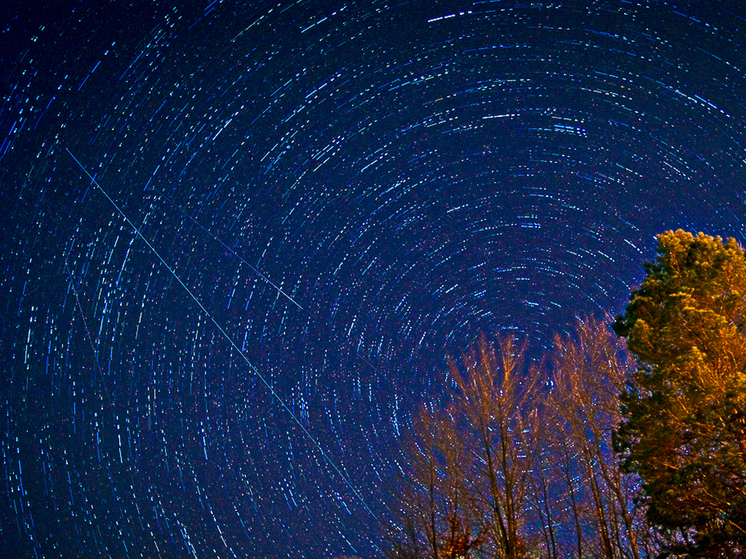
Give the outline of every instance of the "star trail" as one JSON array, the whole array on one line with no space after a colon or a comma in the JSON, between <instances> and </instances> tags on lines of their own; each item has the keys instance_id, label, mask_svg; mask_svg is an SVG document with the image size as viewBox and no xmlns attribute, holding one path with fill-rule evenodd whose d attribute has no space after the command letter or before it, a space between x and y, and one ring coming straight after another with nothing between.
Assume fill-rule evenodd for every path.
<instances>
[{"instance_id":1,"label":"star trail","mask_svg":"<svg viewBox=\"0 0 746 559\"><path fill-rule=\"evenodd\" d=\"M746 218L746 8L734 3L601 0L593 2L290 1L96 2L52 2L44 9L17 5L3 16L0 50L1 314L2 382L0 545L12 557L376 557L389 496L402 459L397 447L416 404L440 393L445 359L477 340L481 332L525 335L538 352L581 315L620 312L655 248L654 234L678 228L745 239L741 222Z\"/></svg>"}]
</instances>

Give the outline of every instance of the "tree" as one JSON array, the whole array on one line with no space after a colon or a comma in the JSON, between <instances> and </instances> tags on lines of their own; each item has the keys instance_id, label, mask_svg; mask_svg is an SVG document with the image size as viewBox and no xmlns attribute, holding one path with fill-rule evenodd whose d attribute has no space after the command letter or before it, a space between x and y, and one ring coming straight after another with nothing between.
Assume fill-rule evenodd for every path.
<instances>
[{"instance_id":1,"label":"tree","mask_svg":"<svg viewBox=\"0 0 746 559\"><path fill-rule=\"evenodd\" d=\"M457 418L448 410L432 409L422 405L418 414L413 420L413 427L404 449L407 471L400 481L400 489L392 507L396 512L403 526L392 528L392 556L398 559L417 559L421 558L446 559L467 558L472 549L481 545L483 530L472 536L473 515L470 467L471 455L456 427Z\"/></svg>"},{"instance_id":2,"label":"tree","mask_svg":"<svg viewBox=\"0 0 746 559\"><path fill-rule=\"evenodd\" d=\"M446 399L419 407L403 452L404 462L394 507L398 522L390 531L393 542L391 557L398 559L533 558L597 557L641 559L654 553L646 524L632 504L640 479L623 473L612 449L612 431L619 424L618 397L630 373L626 350L602 320L578 321L571 336L557 337L552 349L541 362L526 362L526 346L507 336L491 344L484 337L457 360L449 360Z\"/></svg>"},{"instance_id":3,"label":"tree","mask_svg":"<svg viewBox=\"0 0 746 559\"><path fill-rule=\"evenodd\" d=\"M617 432L618 447L625 460L625 468L642 476L648 521L665 539L664 548L671 553L699 557L743 557L746 553L746 330L746 260L743 250L733 238L724 243L721 238L700 234L696 237L682 230L659 234L657 262L646 264L647 277L641 287L632 294L624 316L618 318L613 329L625 339L639 366L621 398L624 420Z\"/></svg>"},{"instance_id":4,"label":"tree","mask_svg":"<svg viewBox=\"0 0 746 559\"><path fill-rule=\"evenodd\" d=\"M392 529L394 556L400 558L465 559L471 557L518 559L526 556L525 517L527 513L529 481L535 455L534 448L537 425L538 375L523 375L525 346L518 346L513 338L504 338L493 347L483 337L480 343L465 353L459 362L449 361L450 392L448 406L423 406L413 421L412 435L404 449L406 470L394 508L403 526Z\"/></svg>"},{"instance_id":5,"label":"tree","mask_svg":"<svg viewBox=\"0 0 746 559\"><path fill-rule=\"evenodd\" d=\"M571 335L556 337L548 360L551 366L553 387L548 397L545 423L553 427L550 431L556 494L564 495L570 517L562 520L573 529L575 547L567 549L562 555L617 557L629 557L635 559L649 555L654 546L648 536L648 528L632 501L639 484L639 477L623 474L618 456L613 452L612 433L621 421L618 398L631 373L627 350L610 329L607 322L590 318L577 322Z\"/></svg>"},{"instance_id":6,"label":"tree","mask_svg":"<svg viewBox=\"0 0 746 559\"><path fill-rule=\"evenodd\" d=\"M537 454L541 392L541 372L536 366L524 371L526 344L518 345L513 337L500 338L496 345L490 345L483 336L478 345L462 357L461 367L451 360L449 372L455 383L454 405L462 414L471 437L470 446L475 456L474 471L476 481L473 505L477 516L483 519L488 541L495 557L518 559L525 557L529 544L525 528L528 505L530 478Z\"/></svg>"}]
</instances>

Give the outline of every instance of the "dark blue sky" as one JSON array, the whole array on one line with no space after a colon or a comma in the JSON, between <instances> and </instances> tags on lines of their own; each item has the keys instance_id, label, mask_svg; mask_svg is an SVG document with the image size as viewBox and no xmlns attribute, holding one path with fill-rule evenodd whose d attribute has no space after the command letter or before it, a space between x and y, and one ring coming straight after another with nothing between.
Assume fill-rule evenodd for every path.
<instances>
[{"instance_id":1,"label":"dark blue sky","mask_svg":"<svg viewBox=\"0 0 746 559\"><path fill-rule=\"evenodd\" d=\"M581 315L619 312L655 248L655 233L680 228L743 239L746 173L746 10L736 2L328 2L271 2L91 2L52 2L49 10L16 6L3 15L0 53L1 317L2 384L0 446L3 465L0 542L16 557L327 557L344 554L374 555L398 457L395 446L414 404L439 394L444 356L464 349L484 331L528 336L537 352Z\"/></svg>"}]
</instances>

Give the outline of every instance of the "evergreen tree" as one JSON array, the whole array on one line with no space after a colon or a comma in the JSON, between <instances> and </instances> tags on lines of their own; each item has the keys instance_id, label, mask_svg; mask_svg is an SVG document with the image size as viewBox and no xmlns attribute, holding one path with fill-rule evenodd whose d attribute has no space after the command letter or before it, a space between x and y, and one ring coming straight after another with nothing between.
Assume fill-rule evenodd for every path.
<instances>
[{"instance_id":1,"label":"evergreen tree","mask_svg":"<svg viewBox=\"0 0 746 559\"><path fill-rule=\"evenodd\" d=\"M617 432L618 449L624 454L626 468L642 477L649 523L665 538L665 547L670 553L694 557L746 557L746 330L746 260L743 250L733 238L724 243L721 238L700 234L696 237L682 230L660 234L657 261L646 265L647 276L641 288L633 292L624 316L617 319L614 331L627 339L628 348L638 360L638 369L622 397L624 421Z\"/></svg>"}]
</instances>

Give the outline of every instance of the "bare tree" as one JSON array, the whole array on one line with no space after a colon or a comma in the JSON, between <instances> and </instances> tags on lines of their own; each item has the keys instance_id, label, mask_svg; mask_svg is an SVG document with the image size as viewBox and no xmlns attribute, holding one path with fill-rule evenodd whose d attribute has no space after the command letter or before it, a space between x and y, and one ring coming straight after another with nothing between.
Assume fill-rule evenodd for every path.
<instances>
[{"instance_id":1,"label":"bare tree","mask_svg":"<svg viewBox=\"0 0 746 559\"><path fill-rule=\"evenodd\" d=\"M459 431L458 418L453 415L453 407L448 410L438 410L422 406L419 413L413 420L412 434L408 438L404 451L407 461L394 508L402 522L402 526L391 531L394 542L392 555L398 558L419 558L448 559L468 556L469 551L482 543L483 539L477 527L477 536L471 537L474 520L471 503L473 499L470 470L473 459L463 437Z\"/></svg>"},{"instance_id":2,"label":"bare tree","mask_svg":"<svg viewBox=\"0 0 746 559\"><path fill-rule=\"evenodd\" d=\"M519 346L513 337L499 338L496 344L491 346L483 336L478 345L462 356L460 365L451 361L449 371L456 385L454 400L456 408L462 413L469 428L475 460L475 514L483 518L494 556L509 559L525 557L527 543L524 528L527 511L530 474L534 465L540 394L537 370L524 371L526 343Z\"/></svg>"},{"instance_id":3,"label":"bare tree","mask_svg":"<svg viewBox=\"0 0 746 559\"><path fill-rule=\"evenodd\" d=\"M577 547L576 556L628 557L640 559L639 539L648 537L648 530L641 511L635 509L632 497L639 484L637 477L622 474L619 456L612 451L612 433L621 420L619 396L631 374L626 349L613 334L605 322L590 319L577 322L572 336L556 337L550 358L553 386L548 403L547 423L552 424L557 451L558 474L565 480L565 496L571 507Z\"/></svg>"},{"instance_id":4,"label":"bare tree","mask_svg":"<svg viewBox=\"0 0 746 559\"><path fill-rule=\"evenodd\" d=\"M507 336L491 344L484 337L457 360L449 360L446 405L424 404L412 423L412 432L404 451L405 461L396 510L402 522L392 531L395 543L393 556L399 559L440 559L473 558L522 559L526 557L636 559L652 556L656 549L642 512L632 502L639 485L636 477L623 473L612 447L612 435L620 420L618 398L630 374L626 351L603 321L579 321L572 336L558 337L542 364L526 360L526 346Z\"/></svg>"},{"instance_id":5,"label":"bare tree","mask_svg":"<svg viewBox=\"0 0 746 559\"><path fill-rule=\"evenodd\" d=\"M404 451L407 461L396 508L402 523L394 533L396 557L425 557L435 559L469 558L473 556L518 559L525 556L527 542L524 528L528 505L530 475L533 465L536 442L538 383L524 372L525 345L518 346L513 338L500 339L494 347L483 337L478 344L462 355L460 360L449 360L450 403L443 409L423 406L413 421L413 429Z\"/></svg>"}]
</instances>

